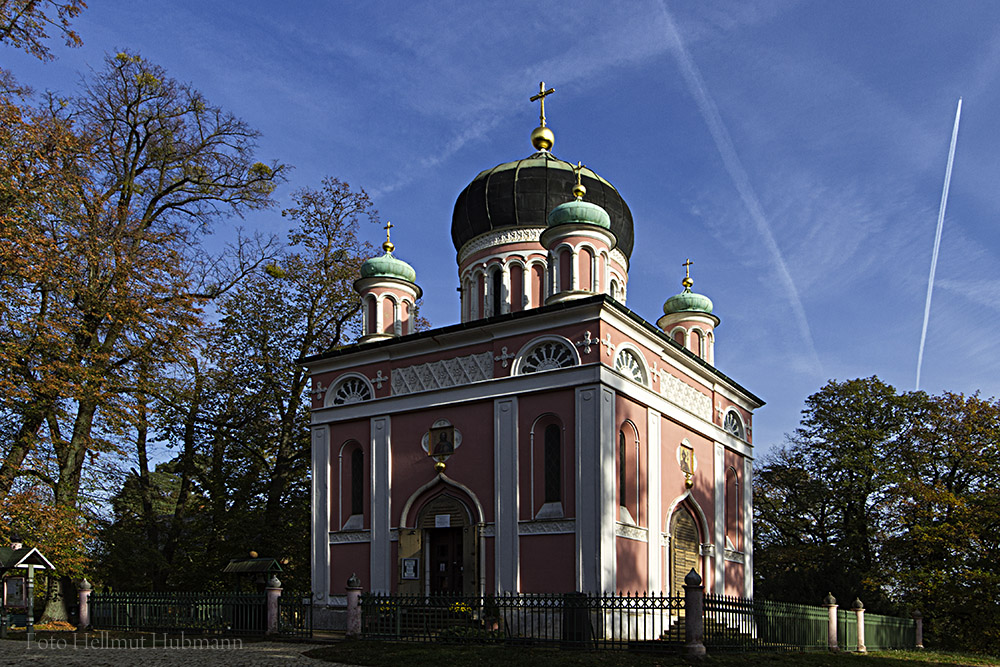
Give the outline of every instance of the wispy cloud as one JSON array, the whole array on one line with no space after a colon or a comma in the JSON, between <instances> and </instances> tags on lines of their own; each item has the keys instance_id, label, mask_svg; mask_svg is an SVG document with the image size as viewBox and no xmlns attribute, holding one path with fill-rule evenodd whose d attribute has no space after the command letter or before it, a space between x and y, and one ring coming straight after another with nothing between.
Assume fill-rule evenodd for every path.
<instances>
[{"instance_id":1,"label":"wispy cloud","mask_svg":"<svg viewBox=\"0 0 1000 667\"><path fill-rule=\"evenodd\" d=\"M812 360L812 372L823 373L808 320L797 288L788 268L784 257L774 237L771 227L725 125L701 75L687 48L664 1L661 5L666 21L668 43L675 55L686 83L698 106L726 169L771 257L780 283L787 296L801 336Z\"/></svg>"}]
</instances>

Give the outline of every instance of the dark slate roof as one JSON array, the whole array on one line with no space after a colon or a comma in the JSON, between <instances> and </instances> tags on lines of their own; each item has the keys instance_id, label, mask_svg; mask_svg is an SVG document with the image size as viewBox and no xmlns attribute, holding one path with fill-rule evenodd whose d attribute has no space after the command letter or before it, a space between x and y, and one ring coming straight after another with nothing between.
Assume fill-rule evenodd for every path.
<instances>
[{"instance_id":1,"label":"dark slate roof","mask_svg":"<svg viewBox=\"0 0 1000 667\"><path fill-rule=\"evenodd\" d=\"M282 568L277 560L272 558L248 558L244 559L231 559L229 563L224 567L223 573L256 573L281 572Z\"/></svg>"},{"instance_id":2,"label":"dark slate roof","mask_svg":"<svg viewBox=\"0 0 1000 667\"><path fill-rule=\"evenodd\" d=\"M45 569L54 569L52 563L39 552L36 548L26 547L16 550L14 550L9 547L0 547L0 569L7 569L32 565Z\"/></svg>"},{"instance_id":3,"label":"dark slate roof","mask_svg":"<svg viewBox=\"0 0 1000 667\"><path fill-rule=\"evenodd\" d=\"M481 173L459 194L454 210L451 230L455 250L460 250L465 243L482 234L508 227L523 226L546 227L548 213L557 206L574 199L572 192L576 179L572 165L546 152L538 152L524 159L502 164ZM629 258L633 249L633 220L628 205L613 185L585 166L582 172L582 183L587 189L584 200L598 205L605 209L611 218L611 229L618 241L617 247Z\"/></svg>"}]
</instances>

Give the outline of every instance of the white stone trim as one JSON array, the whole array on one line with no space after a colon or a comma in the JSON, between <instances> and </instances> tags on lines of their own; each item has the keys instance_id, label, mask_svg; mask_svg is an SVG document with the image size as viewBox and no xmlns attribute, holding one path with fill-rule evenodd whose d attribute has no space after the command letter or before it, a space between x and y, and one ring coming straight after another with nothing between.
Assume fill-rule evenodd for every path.
<instances>
[{"instance_id":1,"label":"white stone trim","mask_svg":"<svg viewBox=\"0 0 1000 667\"><path fill-rule=\"evenodd\" d=\"M330 522L330 451L328 426L314 425L311 432L312 499L311 534L312 565L311 582L313 601L318 604L327 604L330 593L330 554L328 538Z\"/></svg>"},{"instance_id":2,"label":"white stone trim","mask_svg":"<svg viewBox=\"0 0 1000 667\"><path fill-rule=\"evenodd\" d=\"M517 243L539 243L539 237L546 227L510 227L497 231L487 232L472 239L465 243L459 251L457 259L459 265L463 264L468 258L477 253L491 247Z\"/></svg>"},{"instance_id":3,"label":"white stone trim","mask_svg":"<svg viewBox=\"0 0 1000 667\"><path fill-rule=\"evenodd\" d=\"M661 416L659 412L651 408L647 408L647 524L652 534L661 535L662 515L662 467ZM647 556L647 586L649 591L662 591L662 559L661 539L648 539Z\"/></svg>"},{"instance_id":4,"label":"white stone trim","mask_svg":"<svg viewBox=\"0 0 1000 667\"><path fill-rule=\"evenodd\" d=\"M324 407L333 407L336 396L336 392L348 379L355 378L360 379L367 387L373 400L376 396L374 387L368 377L362 374L354 372L348 372L337 376L333 382L326 390L323 401Z\"/></svg>"},{"instance_id":5,"label":"white stone trim","mask_svg":"<svg viewBox=\"0 0 1000 667\"><path fill-rule=\"evenodd\" d=\"M389 536L391 524L391 418L387 415L370 418L371 439L370 446L371 508L370 528L372 537L370 552L370 591L375 592L390 592L393 571L391 560L391 546Z\"/></svg>"},{"instance_id":6,"label":"white stone trim","mask_svg":"<svg viewBox=\"0 0 1000 667\"><path fill-rule=\"evenodd\" d=\"M493 379L493 355L490 351L485 353L474 354L393 369L391 374L392 395L402 395L483 381Z\"/></svg>"},{"instance_id":7,"label":"white stone trim","mask_svg":"<svg viewBox=\"0 0 1000 667\"><path fill-rule=\"evenodd\" d=\"M521 521L518 525L518 531L519 535L536 535L571 534L575 533L576 525L576 520L572 519L566 520L539 520Z\"/></svg>"},{"instance_id":8,"label":"white stone trim","mask_svg":"<svg viewBox=\"0 0 1000 667\"><path fill-rule=\"evenodd\" d=\"M715 518L714 523L714 533L711 540L716 553L723 554L725 549L725 478L726 474L725 459L725 446L719 442L714 442L714 456L713 475L715 492L714 505ZM715 574L714 578L715 592L724 593L725 571L725 558L717 558L715 562Z\"/></svg>"},{"instance_id":9,"label":"white stone trim","mask_svg":"<svg viewBox=\"0 0 1000 667\"><path fill-rule=\"evenodd\" d=\"M440 483L457 489L464 493L472 500L476 514L475 521L481 525L485 525L485 516L483 507L477 495L467 486L450 478L441 471L433 478L412 493L404 504L399 520L399 528L415 528L415 525L406 525L407 518L412 509L414 504L419 497L434 486Z\"/></svg>"},{"instance_id":10,"label":"white stone trim","mask_svg":"<svg viewBox=\"0 0 1000 667\"><path fill-rule=\"evenodd\" d=\"M752 459L744 457L743 502L743 515L744 519L743 528L744 574L744 597L752 598L754 585L753 578L753 541L754 535L752 499L752 486L753 478Z\"/></svg>"},{"instance_id":11,"label":"white stone trim","mask_svg":"<svg viewBox=\"0 0 1000 667\"><path fill-rule=\"evenodd\" d=\"M518 438L517 397L494 400L494 514L496 526L495 555L495 577L497 593L519 592L519 553L518 530L519 505L518 490Z\"/></svg>"},{"instance_id":12,"label":"white stone trim","mask_svg":"<svg viewBox=\"0 0 1000 667\"><path fill-rule=\"evenodd\" d=\"M371 541L371 530L351 530L349 531L337 531L329 533L328 541L329 545L342 544L367 543Z\"/></svg>"},{"instance_id":13,"label":"white stone trim","mask_svg":"<svg viewBox=\"0 0 1000 667\"><path fill-rule=\"evenodd\" d=\"M621 522L616 522L615 527L615 536L642 542L648 542L648 532L646 528Z\"/></svg>"},{"instance_id":14,"label":"white stone trim","mask_svg":"<svg viewBox=\"0 0 1000 667\"><path fill-rule=\"evenodd\" d=\"M576 479L576 562L577 590L584 592L599 592L615 590L615 560L614 533L616 504L614 494L614 448L617 442L615 420L615 392L600 385L575 387Z\"/></svg>"}]
</instances>

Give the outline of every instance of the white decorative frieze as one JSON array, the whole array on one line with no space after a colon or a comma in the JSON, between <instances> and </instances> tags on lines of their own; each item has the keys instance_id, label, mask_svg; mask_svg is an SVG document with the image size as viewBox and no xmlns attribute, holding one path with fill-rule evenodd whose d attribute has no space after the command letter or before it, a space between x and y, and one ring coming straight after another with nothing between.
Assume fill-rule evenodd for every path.
<instances>
[{"instance_id":1,"label":"white decorative frieze","mask_svg":"<svg viewBox=\"0 0 1000 667\"><path fill-rule=\"evenodd\" d=\"M660 390L663 396L676 405L707 421L712 422L712 399L666 371L660 370Z\"/></svg>"},{"instance_id":2,"label":"white decorative frieze","mask_svg":"<svg viewBox=\"0 0 1000 667\"><path fill-rule=\"evenodd\" d=\"M358 531L349 531L331 532L329 535L329 544L360 543L365 543L370 542L370 530L362 530Z\"/></svg>"},{"instance_id":3,"label":"white decorative frieze","mask_svg":"<svg viewBox=\"0 0 1000 667\"><path fill-rule=\"evenodd\" d=\"M469 257L485 249L496 246L514 243L538 243L541 232L546 228L542 227L512 227L482 235L467 242L459 252L458 263L462 264Z\"/></svg>"},{"instance_id":4,"label":"white decorative frieze","mask_svg":"<svg viewBox=\"0 0 1000 667\"><path fill-rule=\"evenodd\" d=\"M476 382L493 378L493 356L490 351L480 354L475 354L405 367L391 370L391 383L393 395L403 395L423 391L433 390Z\"/></svg>"},{"instance_id":5,"label":"white decorative frieze","mask_svg":"<svg viewBox=\"0 0 1000 667\"><path fill-rule=\"evenodd\" d=\"M559 534L575 533L575 520L541 520L537 521L523 521L518 524L518 535Z\"/></svg>"},{"instance_id":6,"label":"white decorative frieze","mask_svg":"<svg viewBox=\"0 0 1000 667\"><path fill-rule=\"evenodd\" d=\"M617 522L615 526L615 536L645 542L647 541L647 529L621 522Z\"/></svg>"}]
</instances>

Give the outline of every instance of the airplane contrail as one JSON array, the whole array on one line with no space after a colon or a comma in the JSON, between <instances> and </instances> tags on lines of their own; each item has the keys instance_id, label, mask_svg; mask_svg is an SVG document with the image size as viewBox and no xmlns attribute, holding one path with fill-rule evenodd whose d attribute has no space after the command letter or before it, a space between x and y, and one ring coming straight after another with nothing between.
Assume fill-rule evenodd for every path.
<instances>
[{"instance_id":1,"label":"airplane contrail","mask_svg":"<svg viewBox=\"0 0 1000 667\"><path fill-rule=\"evenodd\" d=\"M776 242L769 223L716 106L692 58L689 54L664 0L660 1L682 74L708 128L725 167L764 242L778 273L780 283L787 295L802 338L806 345L818 372L822 374L822 368L805 311L797 288L791 276L782 253Z\"/></svg>"},{"instance_id":2,"label":"airplane contrail","mask_svg":"<svg viewBox=\"0 0 1000 667\"><path fill-rule=\"evenodd\" d=\"M915 390L919 390L923 357L930 312L932 296L944 220L957 141L962 104L962 99L960 96L957 106L947 164L945 177L939 209L935 239L933 247L930 271L926 296L923 322L919 347L916 373Z\"/></svg>"}]
</instances>

